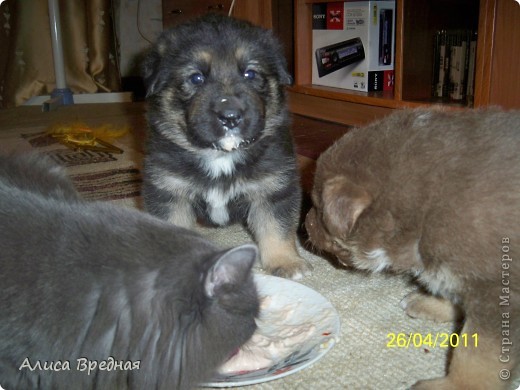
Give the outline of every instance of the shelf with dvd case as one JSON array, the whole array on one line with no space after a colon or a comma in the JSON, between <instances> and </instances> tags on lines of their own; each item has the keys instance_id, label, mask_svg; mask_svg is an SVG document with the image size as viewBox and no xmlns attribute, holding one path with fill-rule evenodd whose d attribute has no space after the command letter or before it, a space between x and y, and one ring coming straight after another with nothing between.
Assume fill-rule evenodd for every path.
<instances>
[{"instance_id":1,"label":"shelf with dvd case","mask_svg":"<svg viewBox=\"0 0 520 390\"><path fill-rule=\"evenodd\" d=\"M435 100L446 102L457 102L469 106L473 106L476 52L477 38L477 32L473 30L438 30L434 36L433 53L432 96Z\"/></svg>"},{"instance_id":2,"label":"shelf with dvd case","mask_svg":"<svg viewBox=\"0 0 520 390\"><path fill-rule=\"evenodd\" d=\"M312 4L326 3L326 0L294 0L294 69L294 84L288 88L290 106L292 112L326 120L355 125L362 125L372 120L388 114L395 108L437 105L465 106L452 100L446 101L432 97L432 79L434 63L432 46L436 32L440 30L469 30L478 32L476 51L474 93L474 106L500 105L506 108L520 108L520 78L516 77L518 67L517 62L520 52L520 5L512 0L396 0L395 25L394 91L363 92L313 84L312 79L313 59L315 55L312 44Z\"/></svg>"}]
</instances>

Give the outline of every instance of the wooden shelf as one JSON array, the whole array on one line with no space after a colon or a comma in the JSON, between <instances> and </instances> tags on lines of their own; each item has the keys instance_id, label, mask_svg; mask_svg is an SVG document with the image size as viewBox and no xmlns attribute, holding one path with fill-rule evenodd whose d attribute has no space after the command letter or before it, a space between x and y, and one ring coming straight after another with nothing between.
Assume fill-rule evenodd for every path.
<instances>
[{"instance_id":1,"label":"wooden shelf","mask_svg":"<svg viewBox=\"0 0 520 390\"><path fill-rule=\"evenodd\" d=\"M516 60L520 54L520 6L513 0L396 0L395 84L393 93L369 93L312 85L312 3L328 2L325 0L295 0L294 7L295 29L295 84L288 90L292 112L304 115L354 125L360 125L400 108L437 105L460 108L461 104L440 102L431 98L432 50L434 32L441 29L473 29L478 31L475 89L475 106L499 104L506 108L520 108L520 79L512 69L517 69ZM498 80L503 87L498 91L493 84ZM497 71L498 64L505 72ZM505 50L506 45L510 45L512 50ZM501 50L496 46L499 42Z\"/></svg>"},{"instance_id":2,"label":"wooden shelf","mask_svg":"<svg viewBox=\"0 0 520 390\"><path fill-rule=\"evenodd\" d=\"M305 85L295 86L290 88L295 92L326 98L351 102L385 107L396 108L396 103L393 92L366 92L350 91L346 94L344 89L323 86L308 84L310 85Z\"/></svg>"}]
</instances>

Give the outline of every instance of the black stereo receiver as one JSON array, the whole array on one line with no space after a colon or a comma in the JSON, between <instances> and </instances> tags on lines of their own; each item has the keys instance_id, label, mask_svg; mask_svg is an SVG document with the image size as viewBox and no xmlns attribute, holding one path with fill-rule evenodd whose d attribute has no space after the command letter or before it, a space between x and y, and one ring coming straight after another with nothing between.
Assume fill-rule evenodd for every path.
<instances>
[{"instance_id":1,"label":"black stereo receiver","mask_svg":"<svg viewBox=\"0 0 520 390\"><path fill-rule=\"evenodd\" d=\"M358 37L352 39L324 47L316 49L315 53L316 57L319 78L322 77L346 66L364 59L365 55L364 48L360 38Z\"/></svg>"}]
</instances>

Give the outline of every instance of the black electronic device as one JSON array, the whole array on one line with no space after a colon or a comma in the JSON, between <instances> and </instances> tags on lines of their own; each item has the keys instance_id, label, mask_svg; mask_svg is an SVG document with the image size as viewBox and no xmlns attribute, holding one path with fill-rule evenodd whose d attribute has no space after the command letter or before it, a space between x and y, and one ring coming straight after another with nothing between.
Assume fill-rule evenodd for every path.
<instances>
[{"instance_id":1,"label":"black electronic device","mask_svg":"<svg viewBox=\"0 0 520 390\"><path fill-rule=\"evenodd\" d=\"M392 61L392 51L393 29L392 30L393 22L393 9L380 9L379 32L379 65L391 65Z\"/></svg>"},{"instance_id":2,"label":"black electronic device","mask_svg":"<svg viewBox=\"0 0 520 390\"><path fill-rule=\"evenodd\" d=\"M317 49L316 49L315 53L319 77L322 77L346 66L365 59L365 51L361 39L358 37Z\"/></svg>"}]
</instances>

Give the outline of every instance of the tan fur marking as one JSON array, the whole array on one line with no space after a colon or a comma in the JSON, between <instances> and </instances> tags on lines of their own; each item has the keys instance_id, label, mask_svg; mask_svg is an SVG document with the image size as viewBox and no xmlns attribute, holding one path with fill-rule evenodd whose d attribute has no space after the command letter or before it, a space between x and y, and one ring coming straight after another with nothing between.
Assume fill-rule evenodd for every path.
<instances>
[{"instance_id":1,"label":"tan fur marking","mask_svg":"<svg viewBox=\"0 0 520 390\"><path fill-rule=\"evenodd\" d=\"M248 220L250 227L254 234L260 250L261 256L261 262L266 271L275 275L295 279L301 279L304 275L310 273L311 267L299 255L296 246L296 233L291 233L287 236L274 217L267 212L261 205L257 205L251 208Z\"/></svg>"},{"instance_id":2,"label":"tan fur marking","mask_svg":"<svg viewBox=\"0 0 520 390\"><path fill-rule=\"evenodd\" d=\"M418 318L437 321L438 322L450 322L456 320L459 315L458 309L450 301L446 299L425 294L418 291L414 291L403 298L400 304L405 311L407 315L413 318Z\"/></svg>"},{"instance_id":3,"label":"tan fur marking","mask_svg":"<svg viewBox=\"0 0 520 390\"><path fill-rule=\"evenodd\" d=\"M196 60L205 62L209 64L212 60L212 55L210 52L201 50L201 51L196 52L195 51L194 56Z\"/></svg>"}]
</instances>

